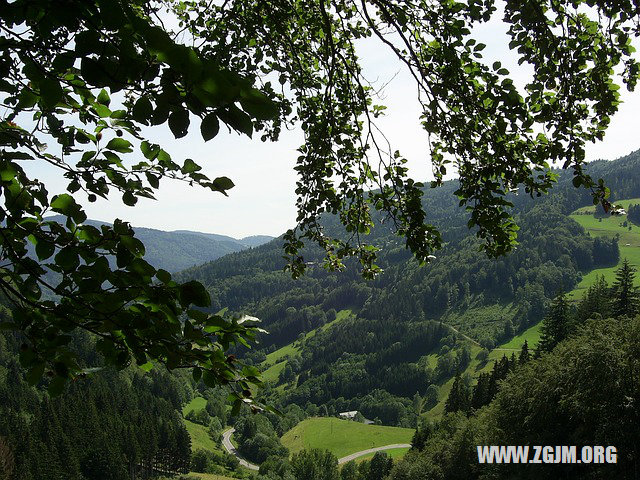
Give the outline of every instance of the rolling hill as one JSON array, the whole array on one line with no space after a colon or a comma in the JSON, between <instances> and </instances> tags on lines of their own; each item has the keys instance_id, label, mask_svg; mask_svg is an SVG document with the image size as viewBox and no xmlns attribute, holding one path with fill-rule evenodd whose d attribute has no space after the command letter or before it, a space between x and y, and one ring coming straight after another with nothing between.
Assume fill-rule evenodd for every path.
<instances>
[{"instance_id":1,"label":"rolling hill","mask_svg":"<svg viewBox=\"0 0 640 480\"><path fill-rule=\"evenodd\" d=\"M414 433L413 429L373 425L367 425L352 421L335 418L318 418L307 418L290 430L281 438L282 444L287 447L292 454L304 449L318 448L328 450L339 458L353 453L371 448L395 444L409 444Z\"/></svg>"},{"instance_id":2,"label":"rolling hill","mask_svg":"<svg viewBox=\"0 0 640 480\"><path fill-rule=\"evenodd\" d=\"M141 227L134 227L135 235L144 243L146 250L145 259L157 268L162 268L172 273L209 262L228 254L255 247L271 241L273 237L261 235L248 237L239 240L228 236L186 230L166 231ZM96 220L86 220L85 224L96 226L109 225L109 223ZM64 217L56 215L47 218L64 223Z\"/></svg>"}]
</instances>

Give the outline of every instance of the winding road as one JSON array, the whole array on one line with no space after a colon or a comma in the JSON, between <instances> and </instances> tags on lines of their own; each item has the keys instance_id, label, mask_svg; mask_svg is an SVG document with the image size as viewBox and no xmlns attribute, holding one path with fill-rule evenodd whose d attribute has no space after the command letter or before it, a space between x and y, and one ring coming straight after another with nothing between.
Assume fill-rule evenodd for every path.
<instances>
[{"instance_id":1,"label":"winding road","mask_svg":"<svg viewBox=\"0 0 640 480\"><path fill-rule=\"evenodd\" d=\"M232 444L230 439L231 435L235 432L235 428L230 428L223 433L222 443L225 449L231 454L237 457L241 465L251 470L258 471L260 466L251 463L242 458L236 448Z\"/></svg>"},{"instance_id":2,"label":"winding road","mask_svg":"<svg viewBox=\"0 0 640 480\"><path fill-rule=\"evenodd\" d=\"M380 451L387 450L402 448L411 448L411 444L393 444L384 446L372 448L354 453L338 459L338 464L346 463L359 457Z\"/></svg>"},{"instance_id":3,"label":"winding road","mask_svg":"<svg viewBox=\"0 0 640 480\"><path fill-rule=\"evenodd\" d=\"M237 458L242 466L251 470L258 471L260 467L251 463L242 458L237 450L233 445L230 438L235 431L234 427L223 432L222 444L226 450ZM402 448L410 448L411 444L392 444L390 445L382 446L368 449L357 452L338 459L338 464L343 464L362 456L381 451Z\"/></svg>"}]
</instances>

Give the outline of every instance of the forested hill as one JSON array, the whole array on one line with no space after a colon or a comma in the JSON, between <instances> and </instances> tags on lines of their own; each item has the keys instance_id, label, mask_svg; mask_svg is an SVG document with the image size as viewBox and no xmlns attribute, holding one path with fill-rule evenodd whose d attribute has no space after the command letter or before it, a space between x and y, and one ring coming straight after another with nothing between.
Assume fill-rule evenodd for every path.
<instances>
[{"instance_id":1,"label":"forested hill","mask_svg":"<svg viewBox=\"0 0 640 480\"><path fill-rule=\"evenodd\" d=\"M141 227L134 227L136 236L144 243L146 251L145 259L155 267L164 269L170 272L175 272L214 260L230 253L236 252L261 245L270 241L273 237L262 235L251 236L239 239L227 236L186 230L166 231ZM83 223L98 227L109 223L93 220L88 220ZM48 217L62 223L66 221L63 216Z\"/></svg>"},{"instance_id":2,"label":"forested hill","mask_svg":"<svg viewBox=\"0 0 640 480\"><path fill-rule=\"evenodd\" d=\"M315 304L324 309L359 308L378 295L393 296L395 301L387 305L398 315L407 318L423 313L427 318L439 318L444 309L464 305L463 299L482 294L484 302L514 299L518 290L529 284L540 286L548 298L559 289L569 290L575 283L580 272L586 272L598 265L615 264L616 247L584 236L584 230L567 217L573 210L591 203L590 192L573 187L571 172L560 171L560 179L550 195L533 199L523 193L510 195L520 228L519 245L511 255L495 260L489 259L477 251L478 243L473 232L467 229L468 216L454 195L456 183L452 181L437 189L426 189L424 201L429 220L442 230L445 246L430 265L419 269L404 246L403 239L391 234L386 225L380 225L367 240L382 247L379 264L386 272L373 282L362 281L355 265L340 273L328 272L321 266L321 251L311 248L307 249L305 258L310 265L304 277L294 280L283 271L282 245L279 239L248 251L233 253L217 260L182 272L180 277L197 279L207 285L212 296L214 311L227 307L232 311L251 313L260 317L271 332L265 343L285 344L302 332L309 330L313 323L283 321L283 314L288 307L304 309ZM603 178L611 189L611 199L635 198L640 196L640 150L618 160L591 162L587 169L594 178ZM281 322L287 324L287 335L279 336ZM335 219L327 218L327 228L337 228ZM533 281L538 276L544 277L544 281ZM316 295L324 299L319 303Z\"/></svg>"},{"instance_id":3,"label":"forested hill","mask_svg":"<svg viewBox=\"0 0 640 480\"><path fill-rule=\"evenodd\" d=\"M510 195L520 228L518 248L510 255L494 260L479 252L479 242L467 228L467 213L458 206L454 181L439 189L426 189L424 200L430 220L442 230L445 246L430 265L419 267L404 248L403 240L383 228L374 229L373 242L383 247L379 263L385 272L374 281L361 280L358 269L353 264L344 272L329 272L322 268L320 252L309 248L305 258L309 265L306 275L296 281L283 271L281 243L278 239L253 250L235 253L180 274L203 282L211 293L214 311L227 307L232 313L248 313L259 317L270 334L262 337L259 349L248 354L249 360L267 367L277 364L276 383L284 386L277 393L287 403L328 405L330 409L359 410L386 423L411 426L413 420L407 417L406 408L415 392L424 396L431 385L441 385L471 361L471 347L490 349L541 320L549 300L560 291L569 291L579 282L583 274L595 268L615 265L620 257L616 239L590 237L568 214L577 208L590 203L590 193L573 188L570 172L560 172L560 179L552 194L532 200L523 193ZM640 185L640 151L613 162L596 161L587 167L595 178L603 177L611 189L613 199L637 196ZM266 359L266 354L296 341L295 348L286 347L287 355ZM348 310L354 313L336 320L336 312ZM336 221L328 218L327 228L335 228ZM329 322L331 327L307 334ZM455 332L466 334L475 344Z\"/></svg>"}]
</instances>

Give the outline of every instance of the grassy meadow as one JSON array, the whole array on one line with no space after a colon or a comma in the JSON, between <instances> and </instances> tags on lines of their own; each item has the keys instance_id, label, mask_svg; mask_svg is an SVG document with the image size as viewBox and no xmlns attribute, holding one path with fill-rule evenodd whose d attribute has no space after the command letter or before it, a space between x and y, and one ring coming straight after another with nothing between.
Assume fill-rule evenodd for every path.
<instances>
[{"instance_id":1,"label":"grassy meadow","mask_svg":"<svg viewBox=\"0 0 640 480\"><path fill-rule=\"evenodd\" d=\"M627 219L625 215L608 217L600 219L593 216L594 206L589 206L576 210L570 217L582 226L591 235L595 237L601 236L610 237L619 235L620 262L615 266L607 268L596 269L584 275L581 281L570 294L570 298L577 300L582 297L583 293L595 282L597 276L603 276L608 283L612 284L615 279L615 271L626 257L635 268L640 267L640 227L629 222L624 226ZM640 199L628 199L614 202L628 210L629 204L640 204ZM640 274L635 279L636 285L640 286Z\"/></svg>"},{"instance_id":2,"label":"grassy meadow","mask_svg":"<svg viewBox=\"0 0 640 480\"><path fill-rule=\"evenodd\" d=\"M304 420L283 435L281 442L293 453L306 449L317 448L329 450L339 458L366 449L394 444L410 443L414 433L413 429L386 426L368 425L358 422L330 417L315 417Z\"/></svg>"}]
</instances>

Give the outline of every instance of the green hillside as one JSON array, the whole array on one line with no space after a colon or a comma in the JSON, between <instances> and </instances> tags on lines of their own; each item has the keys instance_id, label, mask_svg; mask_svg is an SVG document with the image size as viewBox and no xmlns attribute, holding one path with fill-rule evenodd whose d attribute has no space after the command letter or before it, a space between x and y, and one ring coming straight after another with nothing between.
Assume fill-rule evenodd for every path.
<instances>
[{"instance_id":1,"label":"green hillside","mask_svg":"<svg viewBox=\"0 0 640 480\"><path fill-rule=\"evenodd\" d=\"M281 441L293 454L303 449L317 448L329 450L339 458L366 449L393 444L410 443L414 433L414 429L372 425L368 425L352 421L329 417L330 418L310 418L303 421L284 434Z\"/></svg>"},{"instance_id":2,"label":"green hillside","mask_svg":"<svg viewBox=\"0 0 640 480\"><path fill-rule=\"evenodd\" d=\"M183 407L182 412L185 417L192 411L196 411L196 412L205 408L207 402L205 398L201 397L194 397L190 402Z\"/></svg>"},{"instance_id":3,"label":"green hillside","mask_svg":"<svg viewBox=\"0 0 640 480\"><path fill-rule=\"evenodd\" d=\"M551 300L560 291L584 290L600 272L612 272L620 258L638 253L627 226L625 231L619 219L591 220L592 214L571 215L589 202L589 192L573 188L571 173L559 172L559 181L550 195L535 199L523 194L508 194L519 226L517 248L509 255L493 259L479 252L480 242L467 228L468 214L457 205L455 181L447 182L442 189L425 189L423 201L430 220L442 233L445 246L427 266L418 266L397 236L377 216L367 242L381 247L378 263L384 272L373 281L362 280L356 262L347 262L343 273L322 269L322 252L310 247L305 251L306 275L294 280L282 267L282 244L278 241L226 256L216 261L187 271L181 275L205 283L212 299L211 312L226 307L229 315L251 314L259 318L268 334L260 337L258 347L244 353L246 362L261 366L270 386L255 394L280 405L297 405L311 415L358 409L368 418L379 418L384 425L412 427L418 419L418 411L436 419L442 414L456 371L473 379L493 368L494 361L518 352L525 340L533 349L539 337L540 323ZM614 162L592 162L586 167L594 178L604 178L615 199L640 197L640 152ZM334 217L324 217L323 224L330 233L339 227ZM425 400L423 408L415 408L418 400ZM611 237L618 232L621 236L618 242Z\"/></svg>"},{"instance_id":4,"label":"green hillside","mask_svg":"<svg viewBox=\"0 0 640 480\"><path fill-rule=\"evenodd\" d=\"M618 242L620 253L620 260L617 265L606 268L595 269L586 274L571 294L573 298L579 298L586 289L595 282L596 276L603 276L610 285L615 280L615 271L626 257L632 265L636 267L640 266L640 227L628 221L625 215L597 218L593 216L594 210L593 206L578 209L572 213L570 217L582 226L594 237L608 237L619 236ZM628 209L630 204L640 204L640 198L620 200L614 202ZM640 276L636 276L636 284L640 286Z\"/></svg>"},{"instance_id":5,"label":"green hillside","mask_svg":"<svg viewBox=\"0 0 640 480\"><path fill-rule=\"evenodd\" d=\"M191 438L191 447L193 451L200 449L215 451L219 451L220 449L210 437L206 427L190 421L184 420L188 432Z\"/></svg>"},{"instance_id":6,"label":"green hillside","mask_svg":"<svg viewBox=\"0 0 640 480\"><path fill-rule=\"evenodd\" d=\"M353 312L349 309L345 309L337 312L336 317L333 321L327 323L322 326L312 330L304 335L302 342L298 340L282 347L267 355L265 360L262 365L273 365L269 370L274 369L269 375L272 376L274 371L279 372L284 366L283 360L290 356L300 353L300 348L303 341L313 337L317 333L325 331L332 326L349 317ZM267 376L267 370L263 373Z\"/></svg>"}]
</instances>

